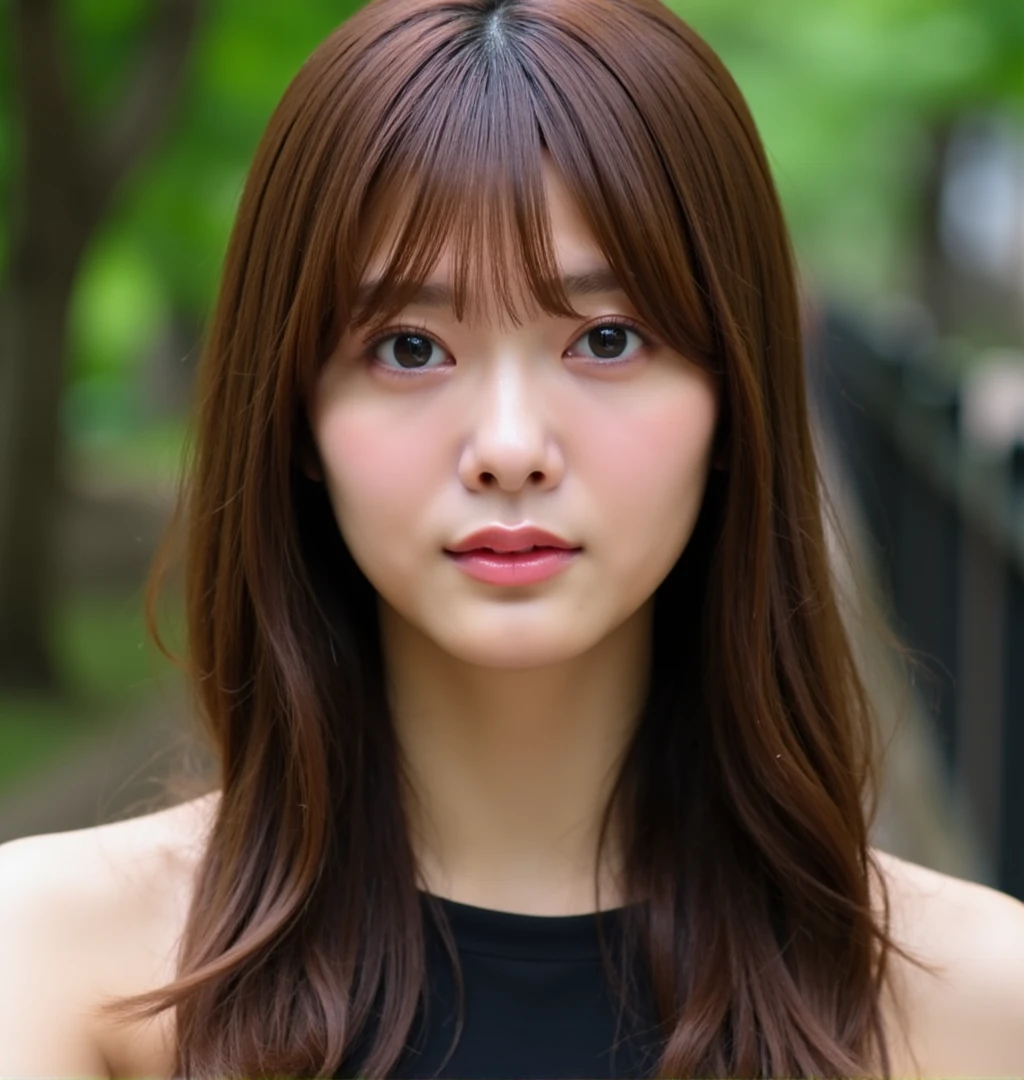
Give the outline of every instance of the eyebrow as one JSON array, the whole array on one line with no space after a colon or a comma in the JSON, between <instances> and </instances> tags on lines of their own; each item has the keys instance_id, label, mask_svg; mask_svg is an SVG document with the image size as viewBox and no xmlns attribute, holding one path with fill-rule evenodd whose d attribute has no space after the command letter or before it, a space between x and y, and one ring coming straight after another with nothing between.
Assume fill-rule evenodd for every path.
<instances>
[{"instance_id":1,"label":"eyebrow","mask_svg":"<svg viewBox=\"0 0 1024 1080\"><path fill-rule=\"evenodd\" d=\"M570 296L591 295L624 291L618 278L610 267L590 271L565 275L559 279L564 290ZM409 300L409 306L417 306L437 308L449 308L453 306L454 292L450 285L437 283L425 283L419 287ZM363 307L381 281L374 278L360 286L356 294L356 307Z\"/></svg>"}]
</instances>

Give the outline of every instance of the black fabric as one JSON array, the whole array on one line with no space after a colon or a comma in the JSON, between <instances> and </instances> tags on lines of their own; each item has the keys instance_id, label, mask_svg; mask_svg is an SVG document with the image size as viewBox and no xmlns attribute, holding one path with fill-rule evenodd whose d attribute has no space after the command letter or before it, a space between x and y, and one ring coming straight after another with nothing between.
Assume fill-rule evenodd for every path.
<instances>
[{"instance_id":1,"label":"black fabric","mask_svg":"<svg viewBox=\"0 0 1024 1080\"><path fill-rule=\"evenodd\" d=\"M408 1046L392 1075L401 1078L441 1077L492 1080L503 1078L644 1077L653 1075L659 1053L649 1000L637 1002L643 1022L637 1025L620 1006L603 968L595 915L537 916L484 909L421 893L431 994L425 1022L421 1006ZM455 1051L439 1073L454 1035L457 1016L456 986L449 958L427 907L430 902L440 905L448 920L458 950L465 990L465 1025ZM369 1043L369 1034L347 1058L336 1077L357 1077ZM611 941L617 941L622 908L602 912L602 930Z\"/></svg>"}]
</instances>

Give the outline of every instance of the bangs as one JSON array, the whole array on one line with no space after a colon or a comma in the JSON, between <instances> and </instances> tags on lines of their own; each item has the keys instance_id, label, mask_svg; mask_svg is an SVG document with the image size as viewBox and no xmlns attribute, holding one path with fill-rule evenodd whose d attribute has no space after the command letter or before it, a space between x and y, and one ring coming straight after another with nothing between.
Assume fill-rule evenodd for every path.
<instances>
[{"instance_id":1,"label":"bangs","mask_svg":"<svg viewBox=\"0 0 1024 1080\"><path fill-rule=\"evenodd\" d=\"M443 104L434 96L411 103L403 125L369 185L363 219L367 226L355 278L359 286L341 301L355 326L377 328L414 301L445 251L451 257L451 307L456 318L477 317L520 322L525 303L555 315L577 316L560 281L552 240L542 168L544 147L526 79L516 65L507 65L501 76L465 61L450 74ZM363 279L370 258L385 251L382 270L369 283Z\"/></svg>"},{"instance_id":2,"label":"bangs","mask_svg":"<svg viewBox=\"0 0 1024 1080\"><path fill-rule=\"evenodd\" d=\"M521 3L480 14L424 12L398 34L415 33L419 63L407 73L395 73L392 92L365 74L365 109L349 146L354 175L337 243L339 303L343 324L375 332L416 299L444 253L451 259L450 304L457 320L480 317L520 323L526 310L580 318L563 286L553 244L544 179L546 159L564 180L624 293L657 333L697 362L711 362L710 322L693 270L678 199L640 107L605 61L557 24L545 20L542 7ZM395 57L396 43L391 36L377 43L382 56ZM630 63L629 51L638 47L627 39L616 58L617 66ZM377 260L372 280L365 279L371 260Z\"/></svg>"},{"instance_id":3,"label":"bangs","mask_svg":"<svg viewBox=\"0 0 1024 1080\"><path fill-rule=\"evenodd\" d=\"M459 156L457 149L437 162L436 172L427 164L419 178L403 181L391 177L376 194L376 201L385 208L374 215L380 223L369 232L378 242L367 242L365 256L359 261L358 286L341 299L352 325L374 332L410 304L426 299L450 306L456 320L483 319L515 324L536 309L558 316L578 316L561 283L553 248L539 149L533 162L519 158L514 172L502 177L491 173L493 161L487 159L486 175L477 179L461 168L457 177L447 173L447 166ZM450 256L450 284L426 285L443 255ZM368 279L369 260L376 255L384 260ZM402 196L410 188L418 192L412 201ZM398 215L389 210L396 204L403 207Z\"/></svg>"}]
</instances>

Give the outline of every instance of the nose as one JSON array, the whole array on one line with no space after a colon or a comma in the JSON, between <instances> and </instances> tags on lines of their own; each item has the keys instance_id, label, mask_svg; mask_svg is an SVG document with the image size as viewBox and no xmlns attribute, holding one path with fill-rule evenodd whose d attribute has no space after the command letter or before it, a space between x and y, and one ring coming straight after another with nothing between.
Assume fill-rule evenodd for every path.
<instances>
[{"instance_id":1,"label":"nose","mask_svg":"<svg viewBox=\"0 0 1024 1080\"><path fill-rule=\"evenodd\" d=\"M470 490L498 490L514 494L527 485L542 490L555 487L560 483L564 470L563 458L546 418L543 382L526 357L503 357L481 377L480 385L474 388L469 434L460 459L459 472L463 484Z\"/></svg>"}]
</instances>

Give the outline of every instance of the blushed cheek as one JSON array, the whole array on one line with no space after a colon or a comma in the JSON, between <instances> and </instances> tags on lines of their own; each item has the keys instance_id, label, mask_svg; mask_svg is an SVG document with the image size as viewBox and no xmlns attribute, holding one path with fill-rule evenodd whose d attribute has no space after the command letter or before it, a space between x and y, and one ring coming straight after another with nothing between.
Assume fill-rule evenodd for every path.
<instances>
[{"instance_id":1,"label":"blushed cheek","mask_svg":"<svg viewBox=\"0 0 1024 1080\"><path fill-rule=\"evenodd\" d=\"M428 447L424 447L416 426L387 423L367 409L339 410L321 420L319 442L334 506L343 534L350 542L361 545L386 544L390 535L396 540L409 534L418 507L428 489L424 474L428 467Z\"/></svg>"},{"instance_id":2,"label":"blushed cheek","mask_svg":"<svg viewBox=\"0 0 1024 1080\"><path fill-rule=\"evenodd\" d=\"M661 405L643 410L593 441L589 453L593 471L608 502L608 511L624 524L624 533L637 537L637 530L654 528L662 530L666 541L674 539L667 534L691 529L702 498L710 462L716 415L715 399L710 393L694 393L675 398L669 394Z\"/></svg>"}]
</instances>

